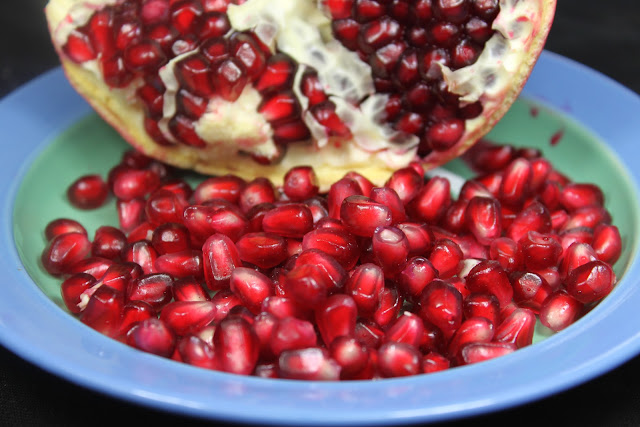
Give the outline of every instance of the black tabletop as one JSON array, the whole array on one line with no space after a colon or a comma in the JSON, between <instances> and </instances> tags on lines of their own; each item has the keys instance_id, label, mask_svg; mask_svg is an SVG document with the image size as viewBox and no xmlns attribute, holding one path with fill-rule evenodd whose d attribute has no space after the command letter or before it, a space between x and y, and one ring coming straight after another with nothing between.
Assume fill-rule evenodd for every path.
<instances>
[{"instance_id":1,"label":"black tabletop","mask_svg":"<svg viewBox=\"0 0 640 427\"><path fill-rule=\"evenodd\" d=\"M0 345L0 426L60 425L69 426L143 420L146 425L170 423L174 424L205 425L204 421L183 417L133 405L77 386L50 374L16 356ZM547 43L547 49L581 62L609 76L640 94L640 2L625 0L561 0L558 5L555 22ZM544 399L500 412L444 424L448 426L479 425L495 426L516 424L521 425L640 426L640 356L610 372L587 383ZM0 6L0 98L38 75L59 65L50 44L42 11L47 0L2 0Z\"/></svg>"}]
</instances>

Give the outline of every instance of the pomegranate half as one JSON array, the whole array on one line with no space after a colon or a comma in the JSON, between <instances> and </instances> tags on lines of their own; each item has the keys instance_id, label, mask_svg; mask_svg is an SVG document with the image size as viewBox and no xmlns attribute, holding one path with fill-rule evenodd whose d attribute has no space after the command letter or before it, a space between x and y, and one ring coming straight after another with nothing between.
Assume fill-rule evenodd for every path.
<instances>
[{"instance_id":1,"label":"pomegranate half","mask_svg":"<svg viewBox=\"0 0 640 427\"><path fill-rule=\"evenodd\" d=\"M390 172L418 160L428 169L457 157L494 126L518 95L542 49L554 16L555 0L50 0L45 10L53 42L70 83L134 148L165 163L213 175L233 174L249 179L260 175L280 183L285 172L297 165L312 165L323 189L354 168L378 185L388 178Z\"/></svg>"}]
</instances>

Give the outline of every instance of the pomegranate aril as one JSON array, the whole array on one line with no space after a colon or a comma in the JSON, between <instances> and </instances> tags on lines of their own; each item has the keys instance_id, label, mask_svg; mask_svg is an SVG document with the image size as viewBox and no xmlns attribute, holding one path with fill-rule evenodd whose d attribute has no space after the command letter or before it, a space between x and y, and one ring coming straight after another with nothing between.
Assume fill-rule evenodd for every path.
<instances>
[{"instance_id":1,"label":"pomegranate aril","mask_svg":"<svg viewBox=\"0 0 640 427\"><path fill-rule=\"evenodd\" d=\"M256 178L247 184L242 190L239 196L238 204L243 213L247 213L255 206L264 203L274 203L276 200L276 193L273 185L267 178Z\"/></svg>"},{"instance_id":2,"label":"pomegranate aril","mask_svg":"<svg viewBox=\"0 0 640 427\"><path fill-rule=\"evenodd\" d=\"M571 213L568 220L562 226L561 231L579 227L585 227L594 228L601 224L611 224L611 215L604 207L597 205L588 205L577 209Z\"/></svg>"},{"instance_id":3,"label":"pomegranate aril","mask_svg":"<svg viewBox=\"0 0 640 427\"><path fill-rule=\"evenodd\" d=\"M156 309L160 309L171 301L173 297L172 287L173 283L173 279L169 275L161 273L154 273L145 275L141 277L130 281L126 293L126 297L128 301L143 301L148 303Z\"/></svg>"},{"instance_id":4,"label":"pomegranate aril","mask_svg":"<svg viewBox=\"0 0 640 427\"><path fill-rule=\"evenodd\" d=\"M458 363L462 363L461 350L467 345L473 343L488 343L493 339L495 332L495 328L492 322L484 317L472 317L463 321L463 322L453 336L448 346L448 353L452 359Z\"/></svg>"},{"instance_id":5,"label":"pomegranate aril","mask_svg":"<svg viewBox=\"0 0 640 427\"><path fill-rule=\"evenodd\" d=\"M322 302L315 308L315 316L316 324L325 345L329 346L337 337L342 336L352 337L355 333L355 328L357 317L357 307L354 300L350 296L342 294L337 294L329 296L324 302Z\"/></svg>"},{"instance_id":6,"label":"pomegranate aril","mask_svg":"<svg viewBox=\"0 0 640 427\"><path fill-rule=\"evenodd\" d=\"M340 379L340 366L335 360L331 359L327 350L322 348L314 347L309 348L293 350L283 352L278 359L278 373L281 378L304 380L329 381L335 381Z\"/></svg>"},{"instance_id":7,"label":"pomegranate aril","mask_svg":"<svg viewBox=\"0 0 640 427\"><path fill-rule=\"evenodd\" d=\"M47 241L51 241L52 240L59 235L72 232L76 232L81 233L86 235L87 232L84 226L77 221L72 219L64 218L59 218L49 222L45 228L44 234Z\"/></svg>"},{"instance_id":8,"label":"pomegranate aril","mask_svg":"<svg viewBox=\"0 0 640 427\"><path fill-rule=\"evenodd\" d=\"M525 267L532 269L542 269L557 265L562 253L562 246L553 235L543 234L536 231L529 231L518 243L521 248Z\"/></svg>"},{"instance_id":9,"label":"pomegranate aril","mask_svg":"<svg viewBox=\"0 0 640 427\"><path fill-rule=\"evenodd\" d=\"M102 206L108 197L109 191L107 184L100 175L92 174L83 176L74 181L68 188L67 193L67 198L74 207L81 209L95 209Z\"/></svg>"},{"instance_id":10,"label":"pomegranate aril","mask_svg":"<svg viewBox=\"0 0 640 427\"><path fill-rule=\"evenodd\" d=\"M437 372L448 369L451 364L450 360L446 357L436 352L430 352L422 358L422 373L427 374Z\"/></svg>"},{"instance_id":11,"label":"pomegranate aril","mask_svg":"<svg viewBox=\"0 0 640 427\"><path fill-rule=\"evenodd\" d=\"M595 227L593 234L593 240L591 244L596 253L598 259L611 265L615 264L622 252L622 239L619 231L616 226L607 224L602 224Z\"/></svg>"},{"instance_id":12,"label":"pomegranate aril","mask_svg":"<svg viewBox=\"0 0 640 427\"><path fill-rule=\"evenodd\" d=\"M105 225L97 228L91 246L91 255L97 257L101 257L113 260L118 259L127 243L126 235L119 229L115 227Z\"/></svg>"},{"instance_id":13,"label":"pomegranate aril","mask_svg":"<svg viewBox=\"0 0 640 427\"><path fill-rule=\"evenodd\" d=\"M518 347L512 343L492 343L471 343L464 347L461 352L461 357L464 364L468 364L477 363L499 357L514 352Z\"/></svg>"},{"instance_id":14,"label":"pomegranate aril","mask_svg":"<svg viewBox=\"0 0 640 427\"><path fill-rule=\"evenodd\" d=\"M134 301L128 303L123 307L122 318L118 335L121 337L125 337L129 330L138 323L144 320L157 317L157 313L152 306L142 301Z\"/></svg>"},{"instance_id":15,"label":"pomegranate aril","mask_svg":"<svg viewBox=\"0 0 640 427\"><path fill-rule=\"evenodd\" d=\"M145 274L151 274L156 272L155 264L158 254L148 240L140 240L129 244L123 249L122 258L125 261L135 263L141 267Z\"/></svg>"},{"instance_id":16,"label":"pomegranate aril","mask_svg":"<svg viewBox=\"0 0 640 427\"><path fill-rule=\"evenodd\" d=\"M598 301L610 293L614 286L616 281L615 275L610 265L604 262L598 260L589 262L574 269L569 275L566 281L566 290L572 297L585 304L592 303Z\"/></svg>"},{"instance_id":17,"label":"pomegranate aril","mask_svg":"<svg viewBox=\"0 0 640 427\"><path fill-rule=\"evenodd\" d=\"M392 225L392 212L388 207L380 203L375 202L366 196L354 195L344 199L341 205L340 214L340 218L349 231L355 235L365 237L373 237L376 228Z\"/></svg>"},{"instance_id":18,"label":"pomegranate aril","mask_svg":"<svg viewBox=\"0 0 640 427\"><path fill-rule=\"evenodd\" d=\"M41 262L46 271L51 275L58 276L68 272L72 266L89 255L91 250L91 244L86 233L78 232L71 232L58 235L51 240L41 254Z\"/></svg>"},{"instance_id":19,"label":"pomegranate aril","mask_svg":"<svg viewBox=\"0 0 640 427\"><path fill-rule=\"evenodd\" d=\"M378 366L380 373L383 377L398 377L419 374L422 368L421 364L422 358L418 350L414 347L408 344L402 343L390 342L382 345L378 350Z\"/></svg>"},{"instance_id":20,"label":"pomegranate aril","mask_svg":"<svg viewBox=\"0 0 640 427\"><path fill-rule=\"evenodd\" d=\"M236 243L236 247L241 260L265 269L272 268L286 260L287 256L287 249L286 242L284 238L274 233L259 232L247 233L240 237Z\"/></svg>"},{"instance_id":21,"label":"pomegranate aril","mask_svg":"<svg viewBox=\"0 0 640 427\"><path fill-rule=\"evenodd\" d=\"M397 282L400 289L407 295L412 298L418 297L426 286L438 277L438 272L428 259L419 256L411 258L397 276Z\"/></svg>"},{"instance_id":22,"label":"pomegranate aril","mask_svg":"<svg viewBox=\"0 0 640 427\"><path fill-rule=\"evenodd\" d=\"M246 185L246 181L241 178L234 175L226 175L222 176L219 176L207 178L196 186L192 195L195 204L202 204L210 200L220 198L235 204L239 201L240 194Z\"/></svg>"},{"instance_id":23,"label":"pomegranate aril","mask_svg":"<svg viewBox=\"0 0 640 427\"><path fill-rule=\"evenodd\" d=\"M170 357L173 353L176 343L176 337L166 325L160 320L156 318L151 318L142 321L131 328L128 332L126 338L126 343L134 348L163 357Z\"/></svg>"},{"instance_id":24,"label":"pomegranate aril","mask_svg":"<svg viewBox=\"0 0 640 427\"><path fill-rule=\"evenodd\" d=\"M336 107L334 103L330 101L325 101L311 106L309 110L315 120L321 125L325 127L325 131L328 136L341 137L347 138L351 136L351 133L349 129L340 118L335 111Z\"/></svg>"},{"instance_id":25,"label":"pomegranate aril","mask_svg":"<svg viewBox=\"0 0 640 427\"><path fill-rule=\"evenodd\" d=\"M487 260L483 260L470 270L465 279L468 287L471 292L484 292L492 294L496 296L500 304L501 309L505 307L511 302L513 295L513 289L509 280L507 273L497 261Z\"/></svg>"},{"instance_id":26,"label":"pomegranate aril","mask_svg":"<svg viewBox=\"0 0 640 427\"><path fill-rule=\"evenodd\" d=\"M275 208L266 212L262 220L262 229L266 232L275 233L285 237L302 238L308 232L312 230L313 226L313 217L311 212L304 204L290 203Z\"/></svg>"},{"instance_id":27,"label":"pomegranate aril","mask_svg":"<svg viewBox=\"0 0 640 427\"><path fill-rule=\"evenodd\" d=\"M398 317L403 307L404 299L398 290L392 287L384 287L381 292L378 305L371 317L374 322L381 327L386 327Z\"/></svg>"},{"instance_id":28,"label":"pomegranate aril","mask_svg":"<svg viewBox=\"0 0 640 427\"><path fill-rule=\"evenodd\" d=\"M532 344L536 319L534 312L526 308L516 308L510 315L506 317L496 329L494 339L498 342L507 342L514 343L518 349Z\"/></svg>"},{"instance_id":29,"label":"pomegranate aril","mask_svg":"<svg viewBox=\"0 0 640 427\"><path fill-rule=\"evenodd\" d=\"M78 314L83 310L79 305L81 301L81 295L93 287L96 282L95 276L85 273L76 273L63 281L61 285L61 295L66 307L71 313Z\"/></svg>"},{"instance_id":30,"label":"pomegranate aril","mask_svg":"<svg viewBox=\"0 0 640 427\"><path fill-rule=\"evenodd\" d=\"M317 338L314 326L311 322L305 320L301 320L294 317L286 317L277 321L271 333L270 340L270 347L274 355L278 356L285 351L291 350L295 350L313 347L317 346Z\"/></svg>"},{"instance_id":31,"label":"pomegranate aril","mask_svg":"<svg viewBox=\"0 0 640 427\"><path fill-rule=\"evenodd\" d=\"M367 178L363 175L355 171L352 171L345 173L344 178L355 180L360 188L361 194L367 197L371 197L371 192L374 188L374 184Z\"/></svg>"},{"instance_id":32,"label":"pomegranate aril","mask_svg":"<svg viewBox=\"0 0 640 427\"><path fill-rule=\"evenodd\" d=\"M408 344L416 348L419 348L423 339L425 331L423 320L415 314L406 311L396 319L393 323L389 325L384 338L385 342L400 342Z\"/></svg>"},{"instance_id":33,"label":"pomegranate aril","mask_svg":"<svg viewBox=\"0 0 640 427\"><path fill-rule=\"evenodd\" d=\"M548 233L552 231L551 216L549 210L542 204L538 202L533 202L519 212L506 230L506 236L517 242L530 231L536 231L540 233Z\"/></svg>"},{"instance_id":34,"label":"pomegranate aril","mask_svg":"<svg viewBox=\"0 0 640 427\"><path fill-rule=\"evenodd\" d=\"M476 238L481 244L488 245L495 239L500 237L502 233L502 222L499 202L495 198L478 197L476 196L469 200L468 204L465 210L465 223L467 228Z\"/></svg>"},{"instance_id":35,"label":"pomegranate aril","mask_svg":"<svg viewBox=\"0 0 640 427\"><path fill-rule=\"evenodd\" d=\"M568 294L564 291L557 291L549 296L544 302L540 312L539 317L541 324L556 332L566 328L574 322L580 315L583 309L583 304Z\"/></svg>"},{"instance_id":36,"label":"pomegranate aril","mask_svg":"<svg viewBox=\"0 0 640 427\"><path fill-rule=\"evenodd\" d=\"M115 262L106 258L100 257L90 256L79 261L73 265L69 271L69 274L86 273L91 275L95 278L99 278L103 276L106 272Z\"/></svg>"},{"instance_id":37,"label":"pomegranate aril","mask_svg":"<svg viewBox=\"0 0 640 427\"><path fill-rule=\"evenodd\" d=\"M184 336L196 333L213 322L217 315L215 303L209 301L173 301L162 308L160 312L160 318L165 324L170 329L178 336Z\"/></svg>"},{"instance_id":38,"label":"pomegranate aril","mask_svg":"<svg viewBox=\"0 0 640 427\"><path fill-rule=\"evenodd\" d=\"M308 166L298 166L291 169L285 174L283 186L283 192L289 199L295 202L301 202L316 196L318 193L319 188L317 182L317 177L313 169Z\"/></svg>"},{"instance_id":39,"label":"pomegranate aril","mask_svg":"<svg viewBox=\"0 0 640 427\"><path fill-rule=\"evenodd\" d=\"M250 80L254 80L260 76L265 67L266 63L265 54L258 45L256 40L249 33L233 33L230 39L230 52L239 62L244 68Z\"/></svg>"},{"instance_id":40,"label":"pomegranate aril","mask_svg":"<svg viewBox=\"0 0 640 427\"><path fill-rule=\"evenodd\" d=\"M216 82L216 87L221 96L226 100L230 102L234 102L238 99L248 82L248 78L243 66L236 58L229 58L224 60L215 68L213 77Z\"/></svg>"},{"instance_id":41,"label":"pomegranate aril","mask_svg":"<svg viewBox=\"0 0 640 427\"><path fill-rule=\"evenodd\" d=\"M559 201L562 206L570 212L572 212L582 207L593 205L603 206L604 202L604 196L601 189L594 184L578 183L570 183L562 188Z\"/></svg>"},{"instance_id":42,"label":"pomegranate aril","mask_svg":"<svg viewBox=\"0 0 640 427\"><path fill-rule=\"evenodd\" d=\"M175 301L209 301L211 298L204 285L200 279L196 279L192 277L183 278L174 280L173 287L173 296Z\"/></svg>"},{"instance_id":43,"label":"pomegranate aril","mask_svg":"<svg viewBox=\"0 0 640 427\"><path fill-rule=\"evenodd\" d=\"M418 313L425 322L429 322L439 328L442 332L447 340L451 337L460 326L462 322L463 314L463 299L461 294L456 288L444 281L437 279L426 286L421 293L419 300Z\"/></svg>"},{"instance_id":44,"label":"pomegranate aril","mask_svg":"<svg viewBox=\"0 0 640 427\"><path fill-rule=\"evenodd\" d=\"M205 279L207 286L211 290L218 290L227 287L233 270L243 264L236 246L230 238L218 233L212 235L207 239L202 248L203 256L203 267Z\"/></svg>"},{"instance_id":45,"label":"pomegranate aril","mask_svg":"<svg viewBox=\"0 0 640 427\"><path fill-rule=\"evenodd\" d=\"M487 293L471 293L463 300L463 312L465 320L475 317L483 317L490 321L492 325L496 326L500 323L501 317L500 307L498 299L494 295Z\"/></svg>"},{"instance_id":46,"label":"pomegranate aril","mask_svg":"<svg viewBox=\"0 0 640 427\"><path fill-rule=\"evenodd\" d=\"M562 259L559 266L559 273L562 279L566 279L575 269L587 263L598 260L597 254L593 248L587 243L576 242L564 251Z\"/></svg>"},{"instance_id":47,"label":"pomegranate aril","mask_svg":"<svg viewBox=\"0 0 640 427\"><path fill-rule=\"evenodd\" d=\"M331 358L335 360L341 367L340 379L350 379L365 369L369 360L369 352L366 347L355 338L343 336L339 336L334 339L329 347L329 351Z\"/></svg>"},{"instance_id":48,"label":"pomegranate aril","mask_svg":"<svg viewBox=\"0 0 640 427\"><path fill-rule=\"evenodd\" d=\"M331 284L323 269L312 264L302 264L294 268L285 274L282 285L286 296L289 297L304 308L313 308L324 301L327 298L328 290Z\"/></svg>"},{"instance_id":49,"label":"pomegranate aril","mask_svg":"<svg viewBox=\"0 0 640 427\"><path fill-rule=\"evenodd\" d=\"M552 288L544 278L538 274L531 272L515 272L509 277L513 288L513 299L515 303L522 307L526 307L538 314L547 297L552 293Z\"/></svg>"},{"instance_id":50,"label":"pomegranate aril","mask_svg":"<svg viewBox=\"0 0 640 427\"><path fill-rule=\"evenodd\" d=\"M216 328L213 338L214 348L217 364L221 370L232 373L248 375L252 373L256 365L259 354L259 344L258 339L250 324L242 318L238 317L230 317L221 321Z\"/></svg>"},{"instance_id":51,"label":"pomegranate aril","mask_svg":"<svg viewBox=\"0 0 640 427\"><path fill-rule=\"evenodd\" d=\"M213 11L203 14L199 22L198 29L197 31L200 39L205 40L217 37L222 37L231 29L227 14Z\"/></svg>"},{"instance_id":52,"label":"pomegranate aril","mask_svg":"<svg viewBox=\"0 0 640 427\"><path fill-rule=\"evenodd\" d=\"M136 72L144 72L158 69L167 62L167 58L160 44L155 41L149 40L141 40L141 41L134 43L128 45L124 52L123 57L124 63L127 69Z\"/></svg>"},{"instance_id":53,"label":"pomegranate aril","mask_svg":"<svg viewBox=\"0 0 640 427\"><path fill-rule=\"evenodd\" d=\"M344 177L332 184L326 197L327 201L329 216L336 219L340 219L341 209L343 201L350 196L359 195L363 195L362 189L355 179L348 177Z\"/></svg>"},{"instance_id":54,"label":"pomegranate aril","mask_svg":"<svg viewBox=\"0 0 640 427\"><path fill-rule=\"evenodd\" d=\"M182 251L173 252L158 256L154 262L155 271L159 273L164 273L176 278L182 278L191 277L204 278L202 253L198 250L187 249Z\"/></svg>"},{"instance_id":55,"label":"pomegranate aril","mask_svg":"<svg viewBox=\"0 0 640 427\"><path fill-rule=\"evenodd\" d=\"M176 348L182 362L186 363L190 365L206 369L218 370L218 366L215 358L215 354L212 347L198 336L191 335L179 339Z\"/></svg>"},{"instance_id":56,"label":"pomegranate aril","mask_svg":"<svg viewBox=\"0 0 640 427\"><path fill-rule=\"evenodd\" d=\"M171 222L166 222L154 229L151 239L151 243L153 247L160 256L165 254L185 251L190 248L190 237L188 229L183 224Z\"/></svg>"},{"instance_id":57,"label":"pomegranate aril","mask_svg":"<svg viewBox=\"0 0 640 427\"><path fill-rule=\"evenodd\" d=\"M432 224L439 222L449 206L451 202L451 193L450 183L446 178L438 177L433 177L422 187L413 199L409 203L407 209L414 219L426 222Z\"/></svg>"},{"instance_id":58,"label":"pomegranate aril","mask_svg":"<svg viewBox=\"0 0 640 427\"><path fill-rule=\"evenodd\" d=\"M360 255L360 249L355 238L351 233L337 229L327 228L318 228L308 233L303 237L302 246L303 251L313 249L317 249L326 253L335 259L346 270L351 270L356 264Z\"/></svg>"},{"instance_id":59,"label":"pomegranate aril","mask_svg":"<svg viewBox=\"0 0 640 427\"><path fill-rule=\"evenodd\" d=\"M118 334L122 318L122 313L124 305L124 296L122 292L109 286L100 286L93 292L80 316L80 320L85 324L105 335L110 337L114 337Z\"/></svg>"},{"instance_id":60,"label":"pomegranate aril","mask_svg":"<svg viewBox=\"0 0 640 427\"><path fill-rule=\"evenodd\" d=\"M242 301L244 305L254 314L258 314L261 310L264 300L273 294L274 285L271 279L263 274L253 269L244 267L237 267L232 272L230 278L230 288Z\"/></svg>"},{"instance_id":61,"label":"pomegranate aril","mask_svg":"<svg viewBox=\"0 0 640 427\"><path fill-rule=\"evenodd\" d=\"M428 259L437 270L440 278L446 279L457 275L461 270L463 265L462 263L464 255L459 245L450 239L439 239L434 242L434 245L429 254Z\"/></svg>"}]
</instances>

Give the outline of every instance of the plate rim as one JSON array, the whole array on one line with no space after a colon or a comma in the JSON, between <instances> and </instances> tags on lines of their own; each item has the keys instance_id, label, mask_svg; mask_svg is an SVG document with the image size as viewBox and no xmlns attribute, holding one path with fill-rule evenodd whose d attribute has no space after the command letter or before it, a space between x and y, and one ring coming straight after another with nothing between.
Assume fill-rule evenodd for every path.
<instances>
[{"instance_id":1,"label":"plate rim","mask_svg":"<svg viewBox=\"0 0 640 427\"><path fill-rule=\"evenodd\" d=\"M80 386L120 399L155 409L194 417L239 422L297 425L320 425L348 423L352 425L425 422L451 420L508 408L543 398L585 382L613 369L640 353L640 332L629 333L604 357L587 360L570 372L561 372L550 379L533 381L494 395L492 399L468 398L462 406L453 403L436 407L411 405L400 408L371 407L365 412L345 411L335 407L330 394L348 396L348 389L361 382L325 383L278 380L278 387L272 387L274 381L207 371L207 381L223 389L223 407L212 407L206 400L187 395L177 398L156 393L150 387L158 384L152 377L145 386L126 379L113 379L108 371L92 370L80 363L70 365L69 360L61 358L64 353L42 353L42 345L27 341L9 328L19 313L0 298L0 344L24 359L55 375ZM41 307L51 325L63 324L84 340L83 345L96 346L94 357L101 352L122 354L125 360L141 359L152 369L168 369L188 378L197 378L203 370L142 353L105 337L77 322L69 322L69 315L54 304L20 268L22 264L16 250L12 228L13 203L19 184L18 180L5 188L0 188L0 200L7 201L0 212L2 246L0 250L0 266L9 272L9 277L24 286L14 289L16 297L30 297L34 306ZM91 109L68 85L59 67L38 77L0 100L0 125L16 127L21 123L9 110L30 105L28 100L43 90L70 97L64 107L41 105L36 108L41 114L48 111L59 116L62 120L48 123L48 136L18 149L0 161L0 179L15 176L21 177L40 148L51 142L51 138ZM562 56L544 51L523 93L535 99L538 92L547 95L543 76L551 72L577 73L584 80L601 86L603 91L625 97L640 113L640 96L601 73ZM438 374L430 380L432 388L459 380L460 375L477 376L479 371L487 371L498 376L506 370L498 365L521 366L534 347L520 350L497 361L487 361L480 366L466 366ZM613 317L619 305L602 303L588 316L580 320L582 328L570 328L535 345L536 352L555 352L567 341L572 342L583 328L597 330L596 319ZM420 378L414 377L371 382L367 389L385 396L392 390L400 394L422 389ZM314 393L300 407L288 407L287 411L265 410L265 402L272 402L274 389L286 389L285 396L295 396L301 393ZM250 396L260 400L256 405L265 411L251 411L233 402L233 395L251 392L251 386L263 394ZM591 125L580 120L581 110L574 110L568 114L606 142L608 135L597 122ZM617 299L628 301L634 297L640 302L640 286L626 285ZM640 285L640 269L636 247L634 258L628 267L627 276L634 274L629 280ZM544 99L545 103L562 104L555 96L570 93L578 83L564 84L564 92L559 91ZM640 181L637 173L630 169L628 173L636 187ZM11 155L19 156L20 164L10 164ZM29 334L37 333L31 328L23 327ZM309 402L320 406L313 409Z\"/></svg>"}]
</instances>

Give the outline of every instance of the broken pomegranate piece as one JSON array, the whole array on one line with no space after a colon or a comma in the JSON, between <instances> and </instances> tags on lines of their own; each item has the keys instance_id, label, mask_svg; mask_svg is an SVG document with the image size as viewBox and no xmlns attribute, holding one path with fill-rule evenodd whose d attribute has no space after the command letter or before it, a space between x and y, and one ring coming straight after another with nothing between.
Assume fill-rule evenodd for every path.
<instances>
[{"instance_id":1,"label":"broken pomegranate piece","mask_svg":"<svg viewBox=\"0 0 640 427\"><path fill-rule=\"evenodd\" d=\"M141 0L50 0L45 10L52 39L70 82L111 125L138 150L165 163L213 175L235 174L248 181L260 175L278 181L294 166L313 166L319 187L325 191L337 176L355 169L377 185L382 185L393 171L417 161L429 169L460 155L493 127L517 97L542 49L554 15L555 0L426 1L240 0L201 1ZM585 192L583 188L569 189L563 197L568 203Z\"/></svg>"}]
</instances>

